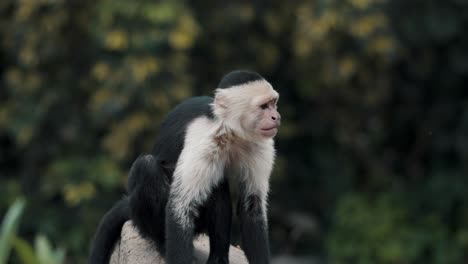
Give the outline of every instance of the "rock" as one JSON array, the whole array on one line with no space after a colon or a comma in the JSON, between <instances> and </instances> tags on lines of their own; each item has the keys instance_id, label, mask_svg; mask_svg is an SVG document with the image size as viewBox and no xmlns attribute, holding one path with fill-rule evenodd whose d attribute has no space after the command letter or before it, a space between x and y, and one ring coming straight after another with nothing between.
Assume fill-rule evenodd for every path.
<instances>
[{"instance_id":1,"label":"rock","mask_svg":"<svg viewBox=\"0 0 468 264\"><path fill-rule=\"evenodd\" d=\"M131 221L127 221L124 225L121 232L121 238L117 244L111 256L110 264L161 264L165 263L164 259L158 253L151 241L145 239L140 236ZM206 263L209 253L209 239L206 235L202 235L194 240L195 263ZM229 263L234 264L246 264L248 263L242 250L231 245L229 253Z\"/></svg>"}]
</instances>

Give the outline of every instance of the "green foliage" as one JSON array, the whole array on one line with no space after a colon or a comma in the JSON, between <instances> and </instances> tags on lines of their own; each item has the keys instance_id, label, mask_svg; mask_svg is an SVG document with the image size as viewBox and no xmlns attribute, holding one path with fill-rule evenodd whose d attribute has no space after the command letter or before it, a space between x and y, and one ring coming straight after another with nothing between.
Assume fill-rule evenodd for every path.
<instances>
[{"instance_id":1,"label":"green foliage","mask_svg":"<svg viewBox=\"0 0 468 264\"><path fill-rule=\"evenodd\" d=\"M12 241L16 234L18 228L20 217L23 211L26 202L22 199L18 199L9 209L5 215L0 228L0 264L7 263L7 261L10 253Z\"/></svg>"},{"instance_id":2,"label":"green foliage","mask_svg":"<svg viewBox=\"0 0 468 264\"><path fill-rule=\"evenodd\" d=\"M19 197L11 206L6 213L0 228L0 263L11 263L10 251L13 247L20 262L24 264L59 264L64 262L65 257L65 253L64 249L60 248L54 250L48 239L45 236L41 235L36 236L35 241L34 248L23 239L19 238L16 234L25 205L25 200Z\"/></svg>"},{"instance_id":3,"label":"green foliage","mask_svg":"<svg viewBox=\"0 0 468 264\"><path fill-rule=\"evenodd\" d=\"M48 239L45 236L39 235L35 239L34 248L30 245L24 240L19 238L15 238L13 242L14 248L19 259L21 263L26 264L57 264L64 263L65 255L65 250L61 248L53 249Z\"/></svg>"},{"instance_id":4,"label":"green foliage","mask_svg":"<svg viewBox=\"0 0 468 264\"><path fill-rule=\"evenodd\" d=\"M138 154L150 152L161 119L168 110L183 99L193 95L210 94L223 74L233 69L248 68L262 73L281 94L279 109L284 119L277 141L278 161L272 179L270 232L274 254L316 254L336 263L463 263L468 249L468 166L468 94L466 88L468 72L468 1L402 0L312 0L255 2L197 2L164 0L114 1L26 1L4 0L0 2L0 194L0 212L6 210L17 196L27 196L28 203L19 234L44 234L56 243L67 248L67 254L30 235L12 241L18 262L39 261L81 263L85 261L91 236L104 212L123 195L128 169ZM295 220L295 211L311 221Z\"/></svg>"},{"instance_id":5,"label":"green foliage","mask_svg":"<svg viewBox=\"0 0 468 264\"><path fill-rule=\"evenodd\" d=\"M463 256L463 250L466 246L466 242L452 238L449 230L440 215L432 213L412 219L412 213L404 202L409 197L403 197L398 193L389 193L380 196L376 199L370 199L361 195L355 194L343 197L337 208L334 218L334 224L327 242L330 255L333 263L416 263L424 262L439 263L458 263ZM432 253L430 257L426 256L429 249Z\"/></svg>"},{"instance_id":6,"label":"green foliage","mask_svg":"<svg viewBox=\"0 0 468 264\"><path fill-rule=\"evenodd\" d=\"M444 243L451 243L446 229L437 215L433 215L429 217L423 217L412 221L411 214L406 207L402 198L397 194L383 194L375 199L371 199L358 194L352 194L342 198L338 204L334 218L334 224L327 242L332 263L417 263L425 260L424 256L428 247L435 244L434 257L432 263L456 263L460 256L458 250L453 250L452 246L460 249L459 245L454 245L447 247Z\"/></svg>"},{"instance_id":7,"label":"green foliage","mask_svg":"<svg viewBox=\"0 0 468 264\"><path fill-rule=\"evenodd\" d=\"M21 263L30 264L36 264L37 260L33 249L25 240L19 238L15 238L13 241L14 249L15 249L19 259Z\"/></svg>"}]
</instances>

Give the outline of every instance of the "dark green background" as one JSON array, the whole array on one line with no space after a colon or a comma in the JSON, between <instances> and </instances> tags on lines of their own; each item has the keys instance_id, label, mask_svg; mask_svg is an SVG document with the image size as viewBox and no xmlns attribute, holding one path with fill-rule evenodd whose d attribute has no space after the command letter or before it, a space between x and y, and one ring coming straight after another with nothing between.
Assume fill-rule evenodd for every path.
<instances>
[{"instance_id":1,"label":"dark green background","mask_svg":"<svg viewBox=\"0 0 468 264\"><path fill-rule=\"evenodd\" d=\"M412 0L174 1L129 1L1 0L0 6L0 217L17 196L26 196L28 204L20 225L20 236L31 239L39 232L67 250L67 263L84 263L90 239L101 216L124 192L128 168L137 156L150 150L161 119L175 104L192 95L210 95L223 74L238 68L258 71L269 80L282 96L278 105L284 121L277 138L278 158L272 178L269 212L271 245L274 255L284 254L316 256L329 263L468 263L468 0Z\"/></svg>"}]
</instances>

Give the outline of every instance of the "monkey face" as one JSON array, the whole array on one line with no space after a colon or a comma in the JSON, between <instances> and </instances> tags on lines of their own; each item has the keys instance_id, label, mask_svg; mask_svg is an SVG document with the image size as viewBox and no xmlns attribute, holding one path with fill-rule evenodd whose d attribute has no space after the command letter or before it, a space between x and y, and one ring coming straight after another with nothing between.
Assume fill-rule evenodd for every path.
<instances>
[{"instance_id":1,"label":"monkey face","mask_svg":"<svg viewBox=\"0 0 468 264\"><path fill-rule=\"evenodd\" d=\"M260 89L248 91L251 93L249 97L245 97L249 102L244 108L243 114L241 115L240 122L242 127L255 138L271 138L276 135L281 121L281 116L277 110L277 103L279 96L269 84Z\"/></svg>"},{"instance_id":2,"label":"monkey face","mask_svg":"<svg viewBox=\"0 0 468 264\"><path fill-rule=\"evenodd\" d=\"M267 97L261 96L264 97L260 100L254 100L254 103L252 105L252 109L247 114L252 116L250 119L251 124L250 127L252 127L254 133L258 136L266 138L270 138L274 137L277 133L279 125L281 120L281 116L277 110L277 97Z\"/></svg>"},{"instance_id":3,"label":"monkey face","mask_svg":"<svg viewBox=\"0 0 468 264\"><path fill-rule=\"evenodd\" d=\"M262 109L259 126L259 132L262 136L267 137L273 137L276 135L278 128L280 124L281 117L278 111L277 110L276 102L271 102L263 104L259 107Z\"/></svg>"}]
</instances>

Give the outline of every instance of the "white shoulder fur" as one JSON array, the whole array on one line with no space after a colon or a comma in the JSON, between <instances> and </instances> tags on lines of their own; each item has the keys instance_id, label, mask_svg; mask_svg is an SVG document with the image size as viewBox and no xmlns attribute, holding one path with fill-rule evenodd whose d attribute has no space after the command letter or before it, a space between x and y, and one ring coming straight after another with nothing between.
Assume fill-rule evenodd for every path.
<instances>
[{"instance_id":1,"label":"white shoulder fur","mask_svg":"<svg viewBox=\"0 0 468 264\"><path fill-rule=\"evenodd\" d=\"M206 117L199 117L191 122L187 129L185 138L184 147L180 155L173 175L173 179L170 196L171 206L176 219L183 227L187 227L191 223L190 219L190 215L197 215L196 206L204 202L208 197L213 187L217 185L222 177L225 164L225 160L211 139L215 131L214 123Z\"/></svg>"}]
</instances>

